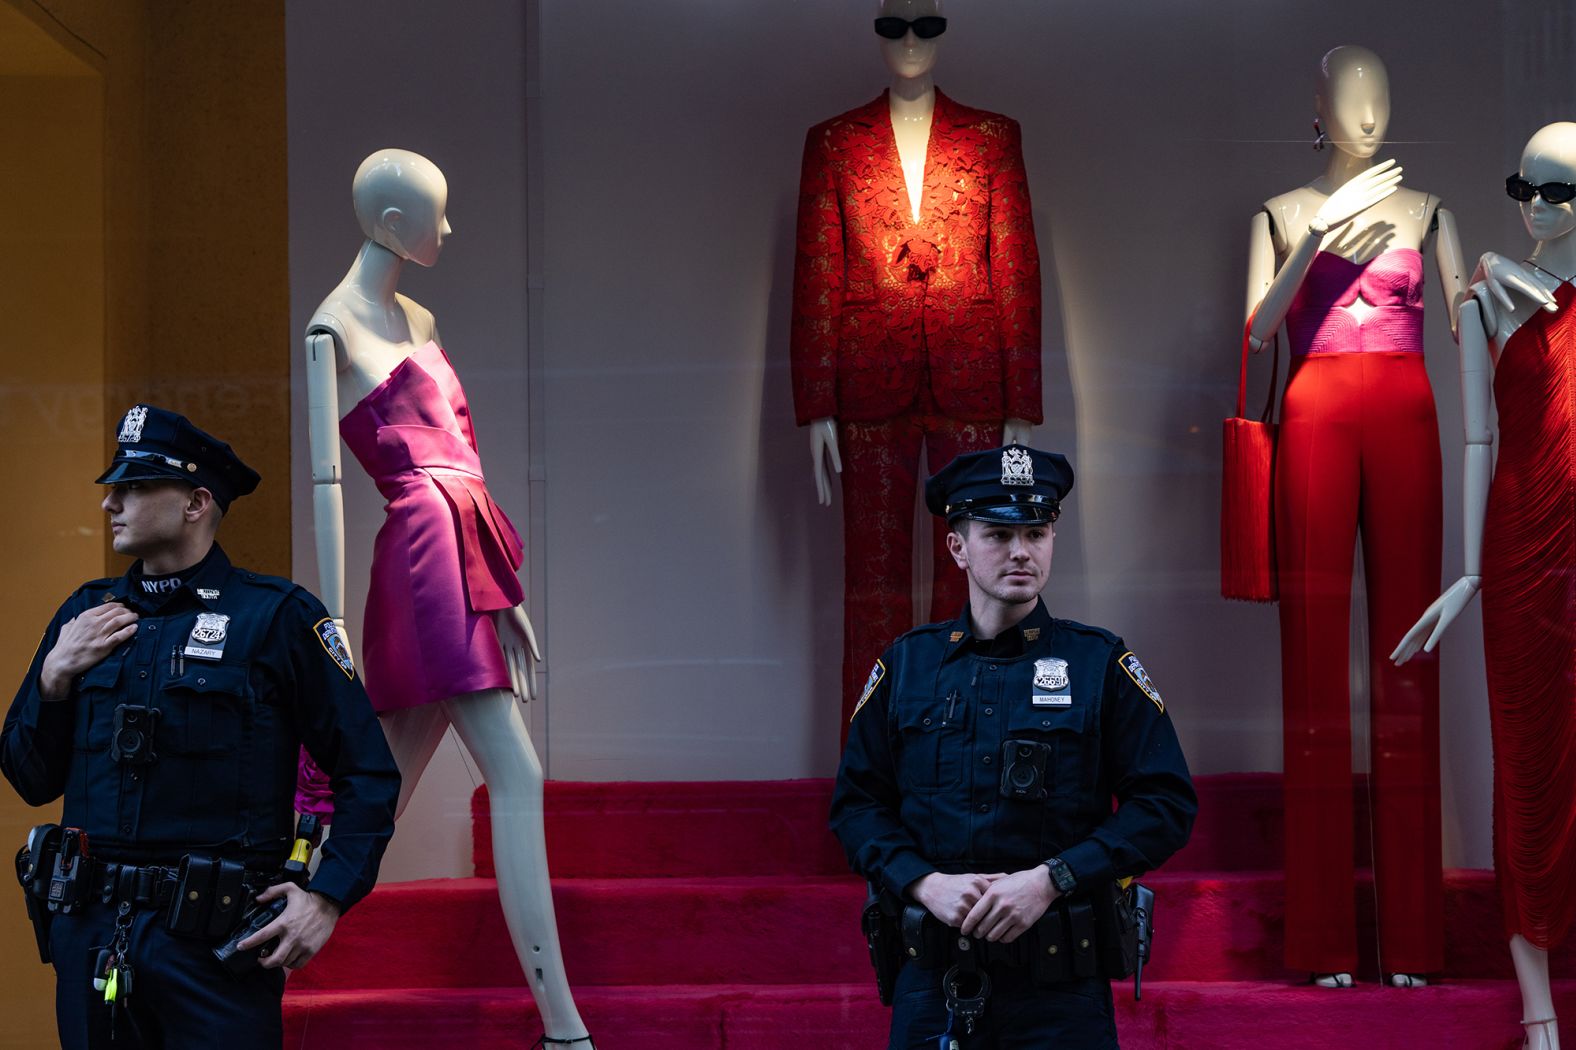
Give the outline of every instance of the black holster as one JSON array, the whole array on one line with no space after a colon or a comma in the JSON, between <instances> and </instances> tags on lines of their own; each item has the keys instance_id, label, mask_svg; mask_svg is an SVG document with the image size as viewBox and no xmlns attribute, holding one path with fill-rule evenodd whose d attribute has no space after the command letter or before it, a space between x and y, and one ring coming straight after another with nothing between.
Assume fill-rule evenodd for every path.
<instances>
[{"instance_id":1,"label":"black holster","mask_svg":"<svg viewBox=\"0 0 1576 1050\"><path fill-rule=\"evenodd\" d=\"M861 919L861 925L875 972L878 994L882 1005L892 1006L896 977L904 962L898 919L900 905L891 895L872 884L867 884L869 892Z\"/></svg>"},{"instance_id":2,"label":"black holster","mask_svg":"<svg viewBox=\"0 0 1576 1050\"><path fill-rule=\"evenodd\" d=\"M55 824L42 824L30 829L26 844L17 853L15 862L18 879L23 891L27 916L32 926L41 962L48 964L52 961L49 945L49 931L56 908L50 905L51 882L64 830Z\"/></svg>"}]
</instances>

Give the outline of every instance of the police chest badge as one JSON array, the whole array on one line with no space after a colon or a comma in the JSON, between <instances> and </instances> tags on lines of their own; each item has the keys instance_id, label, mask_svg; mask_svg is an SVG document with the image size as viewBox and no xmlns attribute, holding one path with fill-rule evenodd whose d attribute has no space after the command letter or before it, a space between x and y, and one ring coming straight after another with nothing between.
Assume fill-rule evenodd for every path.
<instances>
[{"instance_id":1,"label":"police chest badge","mask_svg":"<svg viewBox=\"0 0 1576 1050\"><path fill-rule=\"evenodd\" d=\"M875 691L884 676L886 669L881 661L877 660L870 674L859 701L850 717L850 721L856 716Z\"/></svg>"},{"instance_id":2,"label":"police chest badge","mask_svg":"<svg viewBox=\"0 0 1576 1050\"><path fill-rule=\"evenodd\" d=\"M184 655L198 659L215 660L222 659L227 635L227 627L230 617L224 613L198 613L198 615L184 649Z\"/></svg>"},{"instance_id":3,"label":"police chest badge","mask_svg":"<svg viewBox=\"0 0 1576 1050\"><path fill-rule=\"evenodd\" d=\"M1067 691L1069 684L1068 662L1063 658L1050 657L1036 660L1034 667L1032 705L1036 707L1071 707L1072 696Z\"/></svg>"},{"instance_id":4,"label":"police chest badge","mask_svg":"<svg viewBox=\"0 0 1576 1050\"><path fill-rule=\"evenodd\" d=\"M354 678L354 667L352 657L346 639L336 623L330 618L323 618L314 627L314 631L324 649L348 678Z\"/></svg>"},{"instance_id":5,"label":"police chest badge","mask_svg":"<svg viewBox=\"0 0 1576 1050\"><path fill-rule=\"evenodd\" d=\"M1161 696L1153 684L1143 666L1135 654L1129 651L1122 657L1120 662L1123 669L1133 681L1155 705L1163 714L1165 710Z\"/></svg>"},{"instance_id":6,"label":"police chest badge","mask_svg":"<svg viewBox=\"0 0 1576 1050\"><path fill-rule=\"evenodd\" d=\"M1032 460L1029 452L1021 447L1015 446L1004 450L1002 456L1002 472L1001 485L1031 486L1035 483Z\"/></svg>"},{"instance_id":7,"label":"police chest badge","mask_svg":"<svg viewBox=\"0 0 1576 1050\"><path fill-rule=\"evenodd\" d=\"M140 441L149 410L147 406L137 405L130 409L123 418L120 430L117 436L117 441L123 444L136 443Z\"/></svg>"}]
</instances>

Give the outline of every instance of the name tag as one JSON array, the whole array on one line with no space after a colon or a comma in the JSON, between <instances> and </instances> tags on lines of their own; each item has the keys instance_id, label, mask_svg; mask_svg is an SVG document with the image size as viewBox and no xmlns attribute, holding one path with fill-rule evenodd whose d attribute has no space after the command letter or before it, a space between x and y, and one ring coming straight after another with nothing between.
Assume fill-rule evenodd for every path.
<instances>
[{"instance_id":1,"label":"name tag","mask_svg":"<svg viewBox=\"0 0 1576 1050\"><path fill-rule=\"evenodd\" d=\"M1051 694L1049 695L1033 695L1031 704L1036 707L1069 707L1073 704L1071 694Z\"/></svg>"},{"instance_id":2,"label":"name tag","mask_svg":"<svg viewBox=\"0 0 1576 1050\"><path fill-rule=\"evenodd\" d=\"M207 660L219 660L223 658L229 616L224 614L200 613L183 650L183 656Z\"/></svg>"}]
</instances>

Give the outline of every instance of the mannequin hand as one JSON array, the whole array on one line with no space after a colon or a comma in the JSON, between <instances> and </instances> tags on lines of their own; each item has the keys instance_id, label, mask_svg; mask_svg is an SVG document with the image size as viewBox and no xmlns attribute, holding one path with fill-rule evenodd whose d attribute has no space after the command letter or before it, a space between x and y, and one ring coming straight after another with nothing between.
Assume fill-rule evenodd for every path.
<instances>
[{"instance_id":1,"label":"mannequin hand","mask_svg":"<svg viewBox=\"0 0 1576 1050\"><path fill-rule=\"evenodd\" d=\"M1393 159L1370 167L1335 190L1326 200L1315 215L1313 225L1326 227L1330 231L1348 222L1368 208L1390 196L1400 186L1402 170Z\"/></svg>"},{"instance_id":2,"label":"mannequin hand","mask_svg":"<svg viewBox=\"0 0 1576 1050\"><path fill-rule=\"evenodd\" d=\"M1010 943L1036 922L1060 894L1052 883L1050 873L1043 864L996 879L970 911L961 926L961 933L993 942Z\"/></svg>"},{"instance_id":3,"label":"mannequin hand","mask_svg":"<svg viewBox=\"0 0 1576 1050\"><path fill-rule=\"evenodd\" d=\"M1540 304L1542 308L1551 312L1557 311L1558 307L1553 297L1522 264L1493 252L1487 252L1482 256L1470 290L1481 306L1487 334L1492 338L1499 327L1501 309L1507 320L1516 309L1510 292L1515 291Z\"/></svg>"},{"instance_id":4,"label":"mannequin hand","mask_svg":"<svg viewBox=\"0 0 1576 1050\"><path fill-rule=\"evenodd\" d=\"M810 425L810 446L819 505L830 506L832 497L830 479L826 471L826 458L830 456L833 470L840 475L842 470L835 417L823 417L812 421Z\"/></svg>"},{"instance_id":5,"label":"mannequin hand","mask_svg":"<svg viewBox=\"0 0 1576 1050\"><path fill-rule=\"evenodd\" d=\"M523 604L494 612L494 621L510 675L512 690L520 701L528 702L536 699L535 684L535 666L542 658L532 625Z\"/></svg>"},{"instance_id":6,"label":"mannequin hand","mask_svg":"<svg viewBox=\"0 0 1576 1050\"><path fill-rule=\"evenodd\" d=\"M1028 444L1033 424L1026 420L1014 417L1008 417L1003 421L1002 442L1004 446L1013 444L1024 445Z\"/></svg>"},{"instance_id":7,"label":"mannequin hand","mask_svg":"<svg viewBox=\"0 0 1576 1050\"><path fill-rule=\"evenodd\" d=\"M908 894L935 917L949 927L959 927L994 882L1005 877L1003 873L989 874L964 874L950 875L938 872L933 872L915 881L909 889Z\"/></svg>"},{"instance_id":8,"label":"mannequin hand","mask_svg":"<svg viewBox=\"0 0 1576 1050\"><path fill-rule=\"evenodd\" d=\"M270 887L258 896L258 900L265 903L282 896L287 899L285 910L277 919L238 944L242 950L248 950L278 938L279 942L262 956L261 965L265 968L284 967L292 971L303 966L320 950L330 937L340 915L340 907L326 897L304 889L290 882L283 882Z\"/></svg>"},{"instance_id":9,"label":"mannequin hand","mask_svg":"<svg viewBox=\"0 0 1576 1050\"><path fill-rule=\"evenodd\" d=\"M1481 576L1463 576L1432 603L1391 654L1391 659L1398 665L1403 664L1420 650L1432 652L1445 631L1477 594L1481 587Z\"/></svg>"}]
</instances>

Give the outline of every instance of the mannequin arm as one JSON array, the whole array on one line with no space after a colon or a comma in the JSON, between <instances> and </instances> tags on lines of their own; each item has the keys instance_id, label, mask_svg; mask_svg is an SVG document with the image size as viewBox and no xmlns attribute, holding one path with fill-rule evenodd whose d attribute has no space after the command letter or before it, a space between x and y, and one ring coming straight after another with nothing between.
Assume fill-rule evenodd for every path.
<instances>
[{"instance_id":1,"label":"mannequin arm","mask_svg":"<svg viewBox=\"0 0 1576 1050\"><path fill-rule=\"evenodd\" d=\"M528 702L536 699L535 678L536 668L541 660L540 650L532 624L523 604L495 612L494 622L510 673L513 691L520 700Z\"/></svg>"},{"instance_id":2,"label":"mannequin arm","mask_svg":"<svg viewBox=\"0 0 1576 1050\"><path fill-rule=\"evenodd\" d=\"M1255 352L1264 348L1280 327L1321 245L1331 232L1346 224L1366 209L1390 196L1400 185L1402 169L1392 159L1367 169L1334 191L1318 210L1305 233L1289 230L1282 231L1291 247L1287 257L1266 288L1254 281L1267 271L1261 253L1273 249L1267 213L1255 216L1250 244L1250 279L1247 317L1251 318L1250 344Z\"/></svg>"},{"instance_id":3,"label":"mannequin arm","mask_svg":"<svg viewBox=\"0 0 1576 1050\"><path fill-rule=\"evenodd\" d=\"M1461 302L1466 296L1464 275L1465 268L1459 236L1454 216L1449 210L1439 207L1435 214L1435 259L1452 331L1459 341L1458 326L1458 315Z\"/></svg>"},{"instance_id":4,"label":"mannequin arm","mask_svg":"<svg viewBox=\"0 0 1576 1050\"><path fill-rule=\"evenodd\" d=\"M1028 445L1033 426L1031 422L1025 419L1009 417L1003 421L1002 442L1003 446L1013 444Z\"/></svg>"},{"instance_id":5,"label":"mannequin arm","mask_svg":"<svg viewBox=\"0 0 1576 1050\"><path fill-rule=\"evenodd\" d=\"M1559 309L1553 297L1522 264L1493 252L1486 252L1481 258L1473 275L1469 292L1479 304L1483 320L1483 328L1495 346L1503 346L1518 325L1515 319L1515 302L1511 295L1513 291L1527 297L1549 312Z\"/></svg>"},{"instance_id":6,"label":"mannequin arm","mask_svg":"<svg viewBox=\"0 0 1576 1050\"><path fill-rule=\"evenodd\" d=\"M344 528L338 412L336 360L333 336L325 332L312 332L306 338L309 430L315 542L319 574L318 594L330 615L343 632L345 611L344 574Z\"/></svg>"},{"instance_id":7,"label":"mannequin arm","mask_svg":"<svg viewBox=\"0 0 1576 1050\"><path fill-rule=\"evenodd\" d=\"M1398 665L1406 661L1419 650L1432 652L1445 632L1481 589L1481 549L1487 497L1492 474L1494 431L1489 421L1492 395L1488 343L1482 328L1477 300L1471 297L1462 303L1459 331L1461 345L1465 448L1463 488L1463 521L1464 575L1433 602L1390 655Z\"/></svg>"},{"instance_id":8,"label":"mannequin arm","mask_svg":"<svg viewBox=\"0 0 1576 1050\"><path fill-rule=\"evenodd\" d=\"M832 500L830 478L826 470L826 463L829 456L834 471L841 475L842 469L835 417L824 417L813 420L809 425L811 454L819 504L828 507Z\"/></svg>"}]
</instances>

